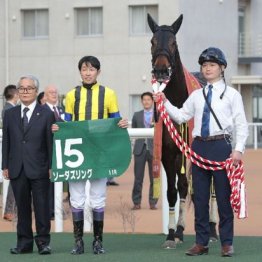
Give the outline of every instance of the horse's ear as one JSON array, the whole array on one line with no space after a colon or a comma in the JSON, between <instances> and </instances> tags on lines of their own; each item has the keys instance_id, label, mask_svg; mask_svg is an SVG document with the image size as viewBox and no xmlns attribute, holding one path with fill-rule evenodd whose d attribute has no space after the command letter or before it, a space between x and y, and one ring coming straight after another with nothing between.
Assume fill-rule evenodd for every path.
<instances>
[{"instance_id":1,"label":"horse's ear","mask_svg":"<svg viewBox=\"0 0 262 262\"><path fill-rule=\"evenodd\" d=\"M155 33L158 27L159 27L155 21L153 19L149 13L147 15L148 24L152 32Z\"/></svg>"},{"instance_id":2,"label":"horse's ear","mask_svg":"<svg viewBox=\"0 0 262 262\"><path fill-rule=\"evenodd\" d=\"M181 25L183 20L183 14L181 14L178 18L172 25L171 27L173 28L175 35L177 33L180 28Z\"/></svg>"}]
</instances>

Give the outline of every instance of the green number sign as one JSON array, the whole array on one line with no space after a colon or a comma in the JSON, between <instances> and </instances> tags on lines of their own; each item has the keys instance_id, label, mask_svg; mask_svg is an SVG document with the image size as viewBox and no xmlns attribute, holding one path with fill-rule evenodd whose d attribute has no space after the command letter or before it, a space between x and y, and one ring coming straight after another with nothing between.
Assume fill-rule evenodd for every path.
<instances>
[{"instance_id":1,"label":"green number sign","mask_svg":"<svg viewBox=\"0 0 262 262\"><path fill-rule=\"evenodd\" d=\"M62 181L77 181L91 179L95 179L119 176L123 174L128 167L131 160L131 148L130 139L127 130L118 127L119 118L113 118L115 119L110 119L70 122L59 122L59 131L54 134L52 169L52 174L51 181L55 182Z\"/></svg>"}]
</instances>

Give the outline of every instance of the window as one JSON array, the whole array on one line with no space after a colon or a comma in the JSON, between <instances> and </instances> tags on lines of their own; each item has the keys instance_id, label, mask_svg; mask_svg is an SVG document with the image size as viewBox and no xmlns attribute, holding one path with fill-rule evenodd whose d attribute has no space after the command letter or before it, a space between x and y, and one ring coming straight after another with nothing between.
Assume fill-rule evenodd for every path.
<instances>
[{"instance_id":1,"label":"window","mask_svg":"<svg viewBox=\"0 0 262 262\"><path fill-rule=\"evenodd\" d=\"M253 91L253 122L262 122L262 86L254 86Z\"/></svg>"},{"instance_id":2,"label":"window","mask_svg":"<svg viewBox=\"0 0 262 262\"><path fill-rule=\"evenodd\" d=\"M97 7L93 8L76 8L76 35L79 36L91 36L102 35L103 31L103 22L102 11L102 7Z\"/></svg>"},{"instance_id":3,"label":"window","mask_svg":"<svg viewBox=\"0 0 262 262\"><path fill-rule=\"evenodd\" d=\"M48 10L46 9L38 9L36 10L22 10L23 22L23 37L26 38L44 38L48 37L49 33L49 17Z\"/></svg>"},{"instance_id":4,"label":"window","mask_svg":"<svg viewBox=\"0 0 262 262\"><path fill-rule=\"evenodd\" d=\"M151 31L148 25L147 20L147 13L149 13L157 23L158 21L158 9L157 5L148 5L146 6L130 6L129 11L129 31L130 35L143 35L151 33Z\"/></svg>"},{"instance_id":5,"label":"window","mask_svg":"<svg viewBox=\"0 0 262 262\"><path fill-rule=\"evenodd\" d=\"M238 16L239 36L239 42L238 51L239 55L243 55L245 52L245 36L246 38L245 31L245 12L244 8L240 8L238 12Z\"/></svg>"},{"instance_id":6,"label":"window","mask_svg":"<svg viewBox=\"0 0 262 262\"><path fill-rule=\"evenodd\" d=\"M257 122L261 123L262 121L262 85L258 85L253 87L253 122ZM258 127L257 131L257 140L260 144L262 141L262 128L260 127ZM254 128L256 128L255 125Z\"/></svg>"},{"instance_id":7,"label":"window","mask_svg":"<svg viewBox=\"0 0 262 262\"><path fill-rule=\"evenodd\" d=\"M251 33L250 26L250 4L251 0L238 0L238 51L239 57L241 57L252 56L253 50L252 42L250 31Z\"/></svg>"}]
</instances>

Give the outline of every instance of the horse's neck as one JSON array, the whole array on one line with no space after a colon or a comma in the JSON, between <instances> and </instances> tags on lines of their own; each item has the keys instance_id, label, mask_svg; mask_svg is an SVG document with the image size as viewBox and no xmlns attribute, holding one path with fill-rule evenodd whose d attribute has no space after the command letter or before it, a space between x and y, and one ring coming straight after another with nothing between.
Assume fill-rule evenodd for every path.
<instances>
[{"instance_id":1,"label":"horse's neck","mask_svg":"<svg viewBox=\"0 0 262 262\"><path fill-rule=\"evenodd\" d=\"M167 86L165 90L165 93L169 101L174 105L180 108L188 97L188 93L183 68L178 51L176 55L175 65L174 69L172 73L171 79Z\"/></svg>"}]
</instances>

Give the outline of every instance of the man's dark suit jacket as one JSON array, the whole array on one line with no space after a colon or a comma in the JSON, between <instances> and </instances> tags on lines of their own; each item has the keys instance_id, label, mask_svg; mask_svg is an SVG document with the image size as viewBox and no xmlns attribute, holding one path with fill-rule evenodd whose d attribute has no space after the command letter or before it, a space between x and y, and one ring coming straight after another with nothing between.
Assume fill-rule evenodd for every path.
<instances>
[{"instance_id":1,"label":"man's dark suit jacket","mask_svg":"<svg viewBox=\"0 0 262 262\"><path fill-rule=\"evenodd\" d=\"M59 114L60 119L55 119L56 122L63 122L64 120L60 117L65 113L63 108L59 106L56 106L57 109ZM49 110L54 114L54 111L46 104L42 105L42 106Z\"/></svg>"},{"instance_id":2,"label":"man's dark suit jacket","mask_svg":"<svg viewBox=\"0 0 262 262\"><path fill-rule=\"evenodd\" d=\"M1 117L2 115L2 119L3 121L6 110L10 109L14 107L14 105L8 102L6 102L2 110Z\"/></svg>"},{"instance_id":3,"label":"man's dark suit jacket","mask_svg":"<svg viewBox=\"0 0 262 262\"><path fill-rule=\"evenodd\" d=\"M51 130L51 126L54 121L53 113L38 104L37 103L29 121L28 126L24 132L23 129L21 115L21 106L17 106L6 111L3 124L2 161L2 169L8 169L10 180L18 177L23 166L26 176L31 179L47 178L49 169L51 169L52 151L52 140L53 138Z\"/></svg>"},{"instance_id":4,"label":"man's dark suit jacket","mask_svg":"<svg viewBox=\"0 0 262 262\"><path fill-rule=\"evenodd\" d=\"M141 154L145 143L147 144L147 147L151 154L153 155L153 139L136 139L133 151L134 155L139 155ZM144 110L140 110L142 111L135 112L133 117L132 120L132 128L145 128L144 121Z\"/></svg>"},{"instance_id":5,"label":"man's dark suit jacket","mask_svg":"<svg viewBox=\"0 0 262 262\"><path fill-rule=\"evenodd\" d=\"M52 183L50 184L49 199L50 213L50 217L53 218L54 216L55 211L54 198L54 193L55 195L54 188L54 183ZM64 121L61 117L62 114L64 114L64 109L63 111L62 107L57 106L58 114L59 114L59 118L57 120L53 110L49 107L49 105L45 103L45 104L41 106L45 108L53 114L56 122L60 122Z\"/></svg>"}]
</instances>

